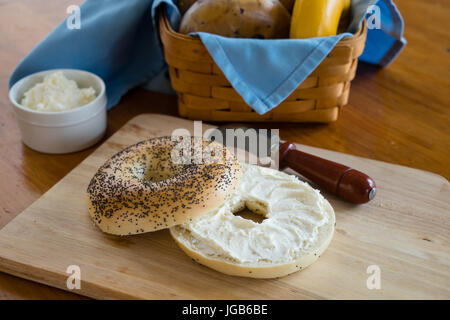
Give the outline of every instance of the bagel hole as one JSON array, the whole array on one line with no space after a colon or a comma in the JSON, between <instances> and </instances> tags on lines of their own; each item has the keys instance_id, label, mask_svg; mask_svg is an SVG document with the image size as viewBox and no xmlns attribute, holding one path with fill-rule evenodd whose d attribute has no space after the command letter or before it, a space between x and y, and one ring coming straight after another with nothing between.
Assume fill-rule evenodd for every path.
<instances>
[{"instance_id":1,"label":"bagel hole","mask_svg":"<svg viewBox=\"0 0 450 320\"><path fill-rule=\"evenodd\" d=\"M232 213L236 216L239 216L245 219L250 220L254 222L259 224L263 222L266 218L267 210L267 206L264 202L257 201L251 200L253 201L247 201L244 206L245 207L241 208Z\"/></svg>"},{"instance_id":2,"label":"bagel hole","mask_svg":"<svg viewBox=\"0 0 450 320\"><path fill-rule=\"evenodd\" d=\"M144 178L145 180L153 182L163 181L171 178L175 176L174 172L165 171L147 170L146 170Z\"/></svg>"},{"instance_id":3,"label":"bagel hole","mask_svg":"<svg viewBox=\"0 0 450 320\"><path fill-rule=\"evenodd\" d=\"M174 164L169 161L163 161L154 161L148 164L145 170L144 175L144 179L148 181L154 182L163 181L171 178L177 175L181 172L183 167L182 165Z\"/></svg>"}]
</instances>

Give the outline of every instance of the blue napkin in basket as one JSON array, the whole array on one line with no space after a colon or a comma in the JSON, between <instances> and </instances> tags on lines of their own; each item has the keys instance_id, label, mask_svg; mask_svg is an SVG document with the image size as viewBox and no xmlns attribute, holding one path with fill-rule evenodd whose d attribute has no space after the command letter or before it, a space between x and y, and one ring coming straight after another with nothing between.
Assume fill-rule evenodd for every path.
<instances>
[{"instance_id":1,"label":"blue napkin in basket","mask_svg":"<svg viewBox=\"0 0 450 320\"><path fill-rule=\"evenodd\" d=\"M108 109L117 104L123 94L135 86L143 85L148 89L163 92L172 92L166 72L166 68L155 22L157 9L163 4L175 29L180 21L180 13L172 0L87 0L80 6L81 20L81 29L69 29L65 20L19 64L10 79L10 86L28 74L51 68L78 68L94 72L103 78L107 87ZM251 39L231 39L205 33L197 33L219 67L236 90L255 111L262 114L274 108L286 98L317 66L333 48L338 41L356 31L369 6L377 4L381 15L381 29L369 29L366 49L360 60L383 66L390 64L406 43L403 37L403 22L400 14L391 0L352 0L353 21L347 33L331 37L307 39L265 40Z\"/></svg>"}]
</instances>

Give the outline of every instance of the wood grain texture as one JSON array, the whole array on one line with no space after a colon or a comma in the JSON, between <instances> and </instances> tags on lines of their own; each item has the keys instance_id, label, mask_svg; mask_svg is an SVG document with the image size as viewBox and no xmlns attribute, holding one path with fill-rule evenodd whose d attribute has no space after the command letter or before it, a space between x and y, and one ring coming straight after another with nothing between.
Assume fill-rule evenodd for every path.
<instances>
[{"instance_id":1,"label":"wood grain texture","mask_svg":"<svg viewBox=\"0 0 450 320\"><path fill-rule=\"evenodd\" d=\"M275 280L259 280L224 275L194 262L179 249L166 230L134 236L121 237L104 234L94 225L89 216L86 201L86 188L97 169L111 156L129 145L150 137L169 135L178 127L193 131L193 122L163 115L147 114L135 117L39 199L0 231L0 270L60 288L66 288L66 270L69 265L80 265L82 280L80 294L95 298L182 299L366 299L396 298L450 299L450 204L450 184L443 177L417 170L315 148L297 145L299 149L352 166L370 174L378 183L378 196L368 204L359 206L348 204L326 193L336 213L336 233L330 246L317 262L303 271ZM374 264L381 268L382 290L369 290L366 286L367 274L365 269Z\"/></svg>"},{"instance_id":2,"label":"wood grain texture","mask_svg":"<svg viewBox=\"0 0 450 320\"><path fill-rule=\"evenodd\" d=\"M448 93L450 86L450 20L450 3L446 0L425 1L421 0L395 0L403 15L406 25L405 35L409 44L389 68L379 69L360 63L356 79L352 83L350 101L337 122L330 125L306 125L277 123L269 125L254 124L254 126L280 128L282 139L431 171L450 179L450 97ZM95 150L96 146L84 151L67 155L48 155L37 153L23 146L8 98L7 82L10 74L23 57L61 21L66 17L67 5L81 3L81 0L0 0L0 133L0 228L32 203ZM115 132L129 119L144 112L155 112L175 115L177 111L175 96L151 93L141 89L135 89L125 96L116 108L108 113L108 136ZM28 298L75 298L79 296L0 273L0 299Z\"/></svg>"}]
</instances>

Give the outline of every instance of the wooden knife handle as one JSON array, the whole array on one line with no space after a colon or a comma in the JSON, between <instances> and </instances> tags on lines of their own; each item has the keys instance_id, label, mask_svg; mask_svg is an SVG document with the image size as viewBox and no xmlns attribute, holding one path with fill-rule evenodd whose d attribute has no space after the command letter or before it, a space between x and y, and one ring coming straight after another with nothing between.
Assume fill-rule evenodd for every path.
<instances>
[{"instance_id":1,"label":"wooden knife handle","mask_svg":"<svg viewBox=\"0 0 450 320\"><path fill-rule=\"evenodd\" d=\"M297 150L295 144L286 142L280 146L279 153L280 167L288 167L294 170L306 178L320 186L323 189L349 202L359 204L365 203L373 199L376 193L376 186L374 180L365 174L361 172L338 163L334 162Z\"/></svg>"}]
</instances>

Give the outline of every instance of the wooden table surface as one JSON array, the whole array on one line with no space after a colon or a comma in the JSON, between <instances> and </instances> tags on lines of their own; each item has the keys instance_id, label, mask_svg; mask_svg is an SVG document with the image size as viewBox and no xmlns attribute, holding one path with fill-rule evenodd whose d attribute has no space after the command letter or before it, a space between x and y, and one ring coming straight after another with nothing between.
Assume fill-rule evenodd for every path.
<instances>
[{"instance_id":1,"label":"wooden table surface","mask_svg":"<svg viewBox=\"0 0 450 320\"><path fill-rule=\"evenodd\" d=\"M404 17L406 25L405 36L409 43L395 62L384 70L360 63L357 76L352 85L350 101L337 122L329 125L275 124L260 126L280 129L282 139L435 172L450 179L450 42L450 20L450 3L446 0L395 0ZM46 155L31 150L22 144L19 130L9 103L7 85L9 76L21 59L66 16L66 7L82 2L78 0L0 0L0 217L0 229L50 188L91 153L97 146L81 152L65 155ZM176 115L176 97L149 92L142 89L134 89L123 98L119 105L109 111L107 137L116 131L127 121L138 114L148 112ZM84 297L0 273L0 299L81 299Z\"/></svg>"}]
</instances>

